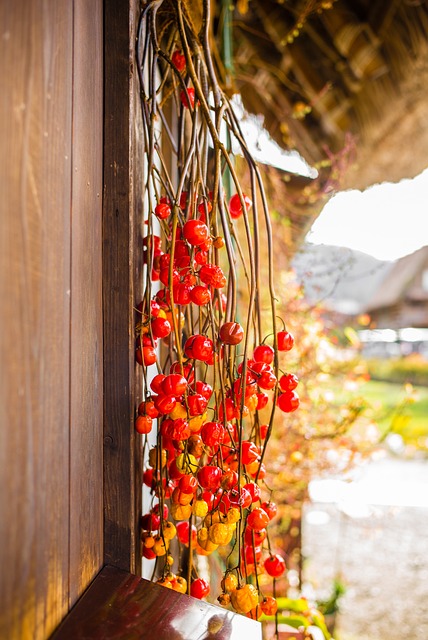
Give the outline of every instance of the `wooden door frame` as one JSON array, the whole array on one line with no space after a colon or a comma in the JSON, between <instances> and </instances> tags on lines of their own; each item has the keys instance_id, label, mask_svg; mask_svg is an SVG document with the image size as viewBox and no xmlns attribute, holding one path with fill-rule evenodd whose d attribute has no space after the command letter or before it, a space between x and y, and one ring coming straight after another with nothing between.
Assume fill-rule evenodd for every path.
<instances>
[{"instance_id":1,"label":"wooden door frame","mask_svg":"<svg viewBox=\"0 0 428 640\"><path fill-rule=\"evenodd\" d=\"M142 467L141 462L141 439L134 430L134 418L141 391L141 376L135 365L135 307L141 298L142 278L141 251L141 232L143 179L141 173L140 114L138 77L135 66L135 37L139 14L138 0L104 0L104 145L103 244L104 434L104 563L141 576L141 556L139 534L139 523L141 512Z\"/></svg>"}]
</instances>

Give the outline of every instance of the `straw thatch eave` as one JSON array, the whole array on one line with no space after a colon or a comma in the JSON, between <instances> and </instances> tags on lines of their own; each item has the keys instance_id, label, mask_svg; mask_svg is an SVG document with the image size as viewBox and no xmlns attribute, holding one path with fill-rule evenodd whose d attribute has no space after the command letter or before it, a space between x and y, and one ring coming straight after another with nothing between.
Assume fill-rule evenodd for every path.
<instances>
[{"instance_id":1,"label":"straw thatch eave","mask_svg":"<svg viewBox=\"0 0 428 640\"><path fill-rule=\"evenodd\" d=\"M275 140L285 148L297 148L310 163L315 164L325 159L327 149L337 153L347 142L347 137L351 133L355 141L357 162L354 169L350 171L343 186L364 188L377 182L413 177L427 167L428 131L428 93L426 89L428 77L428 9L426 1L408 2L401 0L368 0L327 2L307 1L251 0L235 4L233 35L235 83L249 112L264 114L266 126Z\"/></svg>"}]
</instances>

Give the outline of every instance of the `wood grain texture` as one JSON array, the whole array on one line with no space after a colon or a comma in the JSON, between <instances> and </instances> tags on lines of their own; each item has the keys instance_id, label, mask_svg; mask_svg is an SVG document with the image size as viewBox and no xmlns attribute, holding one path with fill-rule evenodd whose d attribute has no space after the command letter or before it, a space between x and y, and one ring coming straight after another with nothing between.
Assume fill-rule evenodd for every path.
<instances>
[{"instance_id":1,"label":"wood grain texture","mask_svg":"<svg viewBox=\"0 0 428 640\"><path fill-rule=\"evenodd\" d=\"M139 578L107 565L100 573L71 613L54 635L51 640L81 640L85 639L98 640L138 640L142 638L156 638L156 640L242 640L246 637L250 640L261 640L261 624L244 616Z\"/></svg>"},{"instance_id":2,"label":"wood grain texture","mask_svg":"<svg viewBox=\"0 0 428 640\"><path fill-rule=\"evenodd\" d=\"M71 169L72 4L66 1L46 0L17 0L13 3L1 3L1 75L3 85L0 124L2 145L0 176L1 185L0 282L1 309L0 352L1 371L0 514L0 603L0 637L10 640L37 640L47 637L67 610L69 569L69 422L70 241Z\"/></svg>"},{"instance_id":3,"label":"wood grain texture","mask_svg":"<svg viewBox=\"0 0 428 640\"><path fill-rule=\"evenodd\" d=\"M103 25L102 0L74 0L73 33L73 125L72 152L72 232L71 255L71 319L70 404L70 586L69 603L73 604L101 568L103 560L103 457L102 414L103 400L102 355L102 201L103 107L102 29Z\"/></svg>"},{"instance_id":4,"label":"wood grain texture","mask_svg":"<svg viewBox=\"0 0 428 640\"><path fill-rule=\"evenodd\" d=\"M137 113L135 107L138 95L137 78L134 69L136 21L138 17L136 0L106 0L104 5L105 51L105 90L103 244L104 379L104 562L140 575L141 563L138 520L141 512L140 439L135 436L134 425L135 409L141 384L135 365L134 308L141 298L137 252L139 236L139 209L142 198L138 195L142 188L142 177L138 174Z\"/></svg>"},{"instance_id":5,"label":"wood grain texture","mask_svg":"<svg viewBox=\"0 0 428 640\"><path fill-rule=\"evenodd\" d=\"M4 84L0 105L1 172L0 281L1 309L0 342L0 425L0 638L11 640L42 640L49 636L101 567L103 523L102 496L102 315L101 294L102 272L101 252L102 170L102 0L35 0L31 3L20 0L0 5L1 76Z\"/></svg>"}]
</instances>

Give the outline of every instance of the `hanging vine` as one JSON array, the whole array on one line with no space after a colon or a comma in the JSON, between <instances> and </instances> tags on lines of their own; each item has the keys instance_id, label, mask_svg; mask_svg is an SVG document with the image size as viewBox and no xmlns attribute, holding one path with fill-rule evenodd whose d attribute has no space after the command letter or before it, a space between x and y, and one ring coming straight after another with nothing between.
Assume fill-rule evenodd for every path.
<instances>
[{"instance_id":1,"label":"hanging vine","mask_svg":"<svg viewBox=\"0 0 428 640\"><path fill-rule=\"evenodd\" d=\"M191 16L184 1L154 0L145 5L140 16L137 46L143 128L147 230L143 241L146 270L144 298L138 308L136 359L143 368L144 400L137 411L136 430L145 436L145 446L156 432L156 444L150 449L144 481L152 491L152 508L142 518L143 556L157 560L153 578L162 584L197 597L206 597L210 585L198 575L198 555L208 555L223 546L224 576L219 602L241 613L258 616L261 610L271 615L276 611L275 599L262 594L258 577L261 571L277 579L286 569L286 561L271 548L266 527L277 511L269 490L264 483L265 469L263 462L277 407L287 413L299 407L296 376L283 376L279 384L280 353L293 348L293 338L282 323L277 327L273 239L268 208L260 173L249 151L232 104L219 85L210 47L210 1L204 0L202 16ZM233 160L235 152L244 157L250 177L251 193L243 193ZM268 248L268 282L260 282L260 245ZM269 291L270 308L261 308L261 289ZM226 184L232 184L232 194L225 190Z\"/></svg>"}]
</instances>

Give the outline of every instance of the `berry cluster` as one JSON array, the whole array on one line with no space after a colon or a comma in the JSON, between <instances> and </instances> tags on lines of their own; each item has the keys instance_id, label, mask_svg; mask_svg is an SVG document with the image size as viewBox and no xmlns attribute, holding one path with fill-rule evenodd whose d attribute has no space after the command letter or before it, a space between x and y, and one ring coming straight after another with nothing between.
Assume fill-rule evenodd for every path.
<instances>
[{"instance_id":1,"label":"berry cluster","mask_svg":"<svg viewBox=\"0 0 428 640\"><path fill-rule=\"evenodd\" d=\"M219 602L224 605L231 604L239 613L250 613L259 603L259 592L249 581L251 576L265 573L274 578L280 577L287 569L282 556L270 552L267 544L267 526L277 513L276 503L262 498L265 470L263 453L270 426L260 419L263 413L273 401L284 413L298 409L297 378L293 373L284 373L278 378L275 365L275 351L289 351L294 345L293 336L285 329L277 332L274 347L264 342L255 345L250 356L239 360L238 350L245 340L245 331L239 322L224 319L228 300L222 290L227 284L227 277L215 259L224 243L220 237L212 237L208 215L212 210L211 202L193 199L197 217L186 217L188 194L180 197L177 214L167 197L161 197L153 213L165 223L165 252L159 236L151 235L144 239L145 261L151 265L151 279L163 285L148 303L144 300L138 307L136 360L144 367L147 381L146 396L139 406L135 426L138 433L149 434L157 420L157 445L150 450L143 481L151 490L156 501L151 510L142 517L143 556L150 559L165 557L164 570L159 582L164 586L199 597L206 597L210 585L196 576L188 585L185 578L172 572L173 558L169 550L173 539L200 555L208 555L229 544L240 549L236 569L227 573ZM233 195L228 206L231 220L243 214L239 198ZM159 340L168 347L167 366L160 367ZM271 599L265 598L260 605L260 612L273 610ZM155 363L162 372L149 376ZM251 200L244 195L244 203L247 210L251 207ZM199 331L188 334L188 326L199 327ZM179 216L173 238L174 215ZM178 358L171 362L170 353Z\"/></svg>"},{"instance_id":2,"label":"berry cluster","mask_svg":"<svg viewBox=\"0 0 428 640\"><path fill-rule=\"evenodd\" d=\"M256 165L251 159L236 115L214 77L214 62L208 59L209 47L200 42L203 33L195 33L179 3L173 3L178 31L168 42L156 28L155 5L148 3L140 18L138 60L147 172L147 201L149 212L143 246L146 286L143 300L137 307L136 338L136 359L143 369L143 397L134 426L144 439L144 483L151 491L151 508L141 518L142 555L156 561L155 574L161 585L201 598L208 596L210 586L198 574L198 557L218 552L226 567L219 603L240 613L255 616L276 611L276 600L262 594L258 576L263 573L275 580L286 572L286 563L269 542L268 525L276 515L276 506L265 483L265 454L277 409L287 414L298 409L297 376L280 370L280 356L293 348L294 338L284 327L278 331L275 301L272 238L266 199ZM225 127L241 148L251 175L251 198L243 192L230 155L232 150L223 143ZM177 115L176 138L166 125L176 171L169 175L156 127L167 122L163 108L167 101ZM265 242L269 252L267 289L271 311L262 309L258 260L261 242ZM226 170L237 192L228 199L222 189ZM147 70L150 60L161 62L156 69Z\"/></svg>"}]
</instances>

